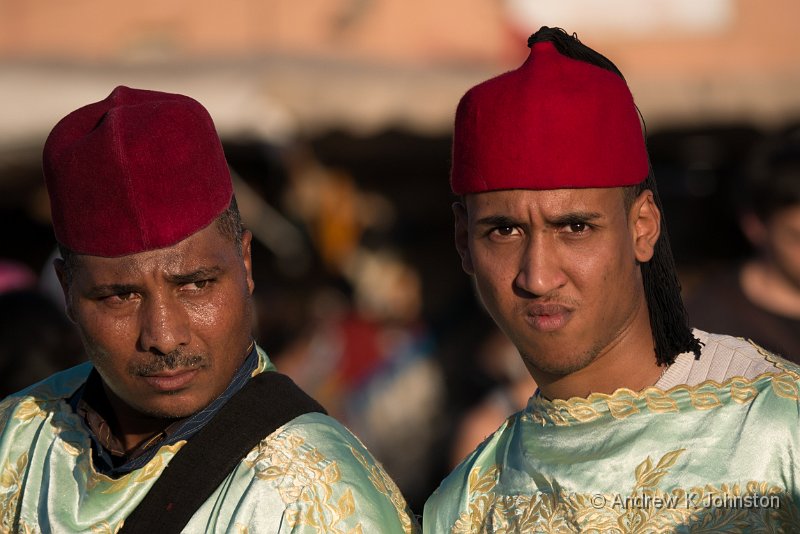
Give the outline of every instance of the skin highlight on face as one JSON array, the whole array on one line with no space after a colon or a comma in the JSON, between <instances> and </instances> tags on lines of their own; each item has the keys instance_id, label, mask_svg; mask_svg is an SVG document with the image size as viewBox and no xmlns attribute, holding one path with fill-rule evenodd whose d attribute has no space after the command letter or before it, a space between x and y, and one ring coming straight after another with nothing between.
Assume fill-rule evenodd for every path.
<instances>
[{"instance_id":1,"label":"skin highlight on face","mask_svg":"<svg viewBox=\"0 0 800 534\"><path fill-rule=\"evenodd\" d=\"M241 255L234 241L225 238L213 224L170 247L116 258L77 255L71 281L67 283L62 264L57 266L70 315L76 323L89 358L101 376L116 419L116 429L128 443L135 443L138 437L161 431L166 420L195 414L222 393L243 361L251 341L252 295L253 287L250 254L250 233L245 231Z\"/></svg>"},{"instance_id":2,"label":"skin highlight on face","mask_svg":"<svg viewBox=\"0 0 800 534\"><path fill-rule=\"evenodd\" d=\"M626 213L621 189L612 189L512 190L489 192L466 196L465 204L456 203L456 243L465 271L473 276L480 297L489 313L518 349L531 373L544 392L549 391L553 397L581 395L621 387L642 387L661 372L655 362L652 337L638 262L649 261L659 233L660 216L649 191L642 193Z\"/></svg>"}]
</instances>

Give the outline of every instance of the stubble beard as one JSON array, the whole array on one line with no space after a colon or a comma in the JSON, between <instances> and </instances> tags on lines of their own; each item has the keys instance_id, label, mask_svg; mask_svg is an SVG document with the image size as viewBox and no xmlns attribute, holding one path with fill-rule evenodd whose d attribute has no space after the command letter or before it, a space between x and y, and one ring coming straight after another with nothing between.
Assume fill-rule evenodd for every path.
<instances>
[{"instance_id":1,"label":"stubble beard","mask_svg":"<svg viewBox=\"0 0 800 534\"><path fill-rule=\"evenodd\" d=\"M526 351L520 350L520 354L528 369L533 369L554 376L566 376L581 370L585 368L595 361L601 354L606 345L599 342L576 355L566 355L554 358L549 355L545 355L531 351Z\"/></svg>"}]
</instances>

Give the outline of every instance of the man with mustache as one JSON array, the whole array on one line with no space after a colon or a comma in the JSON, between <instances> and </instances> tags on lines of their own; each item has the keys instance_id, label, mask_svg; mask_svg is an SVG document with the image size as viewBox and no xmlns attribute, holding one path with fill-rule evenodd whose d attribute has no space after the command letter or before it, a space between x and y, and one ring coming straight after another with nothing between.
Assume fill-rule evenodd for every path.
<instances>
[{"instance_id":1,"label":"man with mustache","mask_svg":"<svg viewBox=\"0 0 800 534\"><path fill-rule=\"evenodd\" d=\"M4 400L0 405L0 532L334 532L413 532L417 526L396 486L355 437L281 375L251 337L252 307L251 233L242 229L227 164L210 115L197 101L182 95L118 87L105 99L72 112L55 126L44 147L44 174L51 201L54 228L62 258L54 264L65 295L68 315L77 324L89 362L54 376Z\"/></svg>"},{"instance_id":2,"label":"man with mustache","mask_svg":"<svg viewBox=\"0 0 800 534\"><path fill-rule=\"evenodd\" d=\"M800 389L798 367L744 340L689 329L638 114L625 80L613 63L562 30L543 27L529 39L530 56L521 67L471 88L459 103L455 121L451 184L459 199L454 205L456 247L487 311L514 344L539 388L523 410L511 416L449 475L425 505L423 524L424 532L658 532L703 529L708 531L797 530L800 517L797 456Z\"/></svg>"}]
</instances>

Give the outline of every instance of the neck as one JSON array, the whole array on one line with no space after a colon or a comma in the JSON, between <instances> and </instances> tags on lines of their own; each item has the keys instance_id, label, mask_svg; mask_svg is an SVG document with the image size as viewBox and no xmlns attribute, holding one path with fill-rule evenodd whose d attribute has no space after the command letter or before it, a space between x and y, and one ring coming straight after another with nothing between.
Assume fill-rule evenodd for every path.
<instances>
[{"instance_id":1,"label":"neck","mask_svg":"<svg viewBox=\"0 0 800 534\"><path fill-rule=\"evenodd\" d=\"M150 439L164 430L177 419L150 416L136 411L114 394L107 386L103 384L110 408L110 416L107 421L113 433L121 442L126 453L130 452L140 444Z\"/></svg>"},{"instance_id":2,"label":"neck","mask_svg":"<svg viewBox=\"0 0 800 534\"><path fill-rule=\"evenodd\" d=\"M783 273L770 262L764 259L756 259L745 264L740 273L739 281L743 292L750 301L762 308L775 314L792 318L800 318L800 289L785 277Z\"/></svg>"},{"instance_id":3,"label":"neck","mask_svg":"<svg viewBox=\"0 0 800 534\"><path fill-rule=\"evenodd\" d=\"M536 369L529 369L537 383L543 396L551 400L578 397L586 398L592 393L610 394L621 388L639 391L656 383L666 368L657 364L653 338L646 306L644 306L645 313L639 313L632 323L608 345L585 367L565 375L557 375L546 373Z\"/></svg>"}]
</instances>

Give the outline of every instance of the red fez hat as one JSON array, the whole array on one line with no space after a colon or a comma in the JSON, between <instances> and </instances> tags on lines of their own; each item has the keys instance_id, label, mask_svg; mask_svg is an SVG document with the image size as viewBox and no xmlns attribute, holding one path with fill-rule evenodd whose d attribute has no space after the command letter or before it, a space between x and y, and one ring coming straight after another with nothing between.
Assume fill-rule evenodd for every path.
<instances>
[{"instance_id":1,"label":"red fez hat","mask_svg":"<svg viewBox=\"0 0 800 534\"><path fill-rule=\"evenodd\" d=\"M69 114L54 127L45 144L43 158L44 176L51 202L52 219L56 237L60 243L76 253L109 257L126 255L171 246L207 226L228 207L232 196L232 183L222 147L210 116L204 107L193 99L182 95L135 89L119 86L106 99L81 108Z\"/></svg>"},{"instance_id":2,"label":"red fez hat","mask_svg":"<svg viewBox=\"0 0 800 534\"><path fill-rule=\"evenodd\" d=\"M571 59L559 53L551 42L538 42L532 46L529 57L521 67L475 86L464 95L457 108L453 144L451 184L454 194L465 194L504 189L542 189L616 187L638 184L648 176L648 159L638 114L631 94L624 80L613 72L580 60Z\"/></svg>"}]
</instances>

